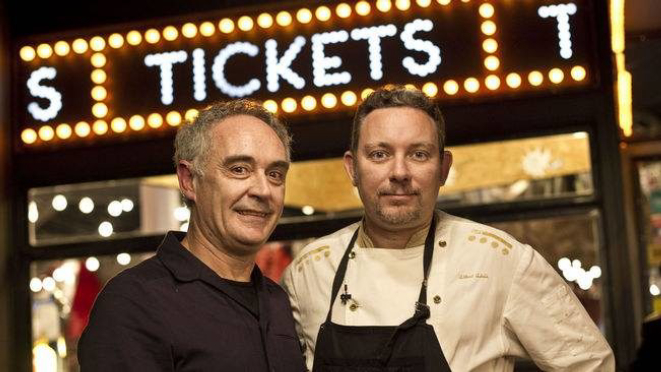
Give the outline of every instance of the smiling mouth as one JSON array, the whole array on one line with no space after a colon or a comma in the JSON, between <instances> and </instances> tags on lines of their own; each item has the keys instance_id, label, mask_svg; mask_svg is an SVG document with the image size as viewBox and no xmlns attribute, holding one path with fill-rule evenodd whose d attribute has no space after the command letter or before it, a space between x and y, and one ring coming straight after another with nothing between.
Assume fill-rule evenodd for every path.
<instances>
[{"instance_id":1,"label":"smiling mouth","mask_svg":"<svg viewBox=\"0 0 661 372\"><path fill-rule=\"evenodd\" d=\"M248 210L240 210L238 211L237 211L240 215L247 216L263 218L266 218L270 213L256 211Z\"/></svg>"}]
</instances>

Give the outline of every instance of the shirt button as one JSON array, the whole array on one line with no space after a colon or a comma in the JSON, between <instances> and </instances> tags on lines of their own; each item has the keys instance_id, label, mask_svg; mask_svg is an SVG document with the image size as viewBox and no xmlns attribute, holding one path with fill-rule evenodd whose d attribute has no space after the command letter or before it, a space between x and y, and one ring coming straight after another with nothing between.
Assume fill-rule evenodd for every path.
<instances>
[{"instance_id":1,"label":"shirt button","mask_svg":"<svg viewBox=\"0 0 661 372\"><path fill-rule=\"evenodd\" d=\"M447 245L446 241L439 241L439 247L443 248L447 246Z\"/></svg>"},{"instance_id":2,"label":"shirt button","mask_svg":"<svg viewBox=\"0 0 661 372\"><path fill-rule=\"evenodd\" d=\"M352 303L349 307L350 310L352 311L356 311L358 309L358 305L354 303Z\"/></svg>"},{"instance_id":3,"label":"shirt button","mask_svg":"<svg viewBox=\"0 0 661 372\"><path fill-rule=\"evenodd\" d=\"M356 254L356 253L352 251L351 253L350 251L349 258L351 259L355 258Z\"/></svg>"},{"instance_id":4,"label":"shirt button","mask_svg":"<svg viewBox=\"0 0 661 372\"><path fill-rule=\"evenodd\" d=\"M441 297L439 295L435 295L437 296L434 296L433 300L435 304L440 304L441 302Z\"/></svg>"}]
</instances>

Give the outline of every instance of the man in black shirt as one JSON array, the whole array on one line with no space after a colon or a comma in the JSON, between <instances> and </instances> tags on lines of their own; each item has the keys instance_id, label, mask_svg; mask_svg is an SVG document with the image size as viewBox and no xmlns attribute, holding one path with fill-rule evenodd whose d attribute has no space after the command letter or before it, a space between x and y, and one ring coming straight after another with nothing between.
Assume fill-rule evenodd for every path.
<instances>
[{"instance_id":1,"label":"man in black shirt","mask_svg":"<svg viewBox=\"0 0 661 372\"><path fill-rule=\"evenodd\" d=\"M202 111L194 122L183 126L176 137L174 158L181 192L192 211L188 233L169 232L154 257L112 279L97 298L87 327L80 340L78 356L82 371L305 371L304 365L287 296L279 286L263 276L254 262L256 253L272 232L283 209L286 175L290 160L290 136L282 123L257 103L245 99L214 105Z\"/></svg>"}]
</instances>

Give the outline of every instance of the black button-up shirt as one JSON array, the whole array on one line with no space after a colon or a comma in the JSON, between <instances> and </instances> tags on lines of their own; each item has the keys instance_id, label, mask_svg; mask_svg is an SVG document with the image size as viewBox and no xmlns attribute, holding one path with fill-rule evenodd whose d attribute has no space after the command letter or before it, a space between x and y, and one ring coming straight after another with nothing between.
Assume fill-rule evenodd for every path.
<instances>
[{"instance_id":1,"label":"black button-up shirt","mask_svg":"<svg viewBox=\"0 0 661 372\"><path fill-rule=\"evenodd\" d=\"M259 306L259 315L253 313L243 297L235 289L180 244L183 234L167 233L155 256L132 268L124 271L108 282L96 300L88 325L79 342L78 356L82 371L142 371L305 371L304 364L287 295L277 284L262 275L256 265L251 277L256 289Z\"/></svg>"}]
</instances>

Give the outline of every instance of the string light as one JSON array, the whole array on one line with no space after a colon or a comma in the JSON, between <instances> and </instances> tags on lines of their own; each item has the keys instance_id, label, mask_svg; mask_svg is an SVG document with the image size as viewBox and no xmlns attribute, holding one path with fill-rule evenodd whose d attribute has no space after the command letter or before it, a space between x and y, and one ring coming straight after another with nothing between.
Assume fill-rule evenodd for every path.
<instances>
[{"instance_id":1,"label":"string light","mask_svg":"<svg viewBox=\"0 0 661 372\"><path fill-rule=\"evenodd\" d=\"M322 96L321 101L322 106L326 108L334 108L337 104L337 98L334 94L330 93L327 93Z\"/></svg>"},{"instance_id":2,"label":"string light","mask_svg":"<svg viewBox=\"0 0 661 372\"><path fill-rule=\"evenodd\" d=\"M88 49L88 44L84 39L80 38L77 38L72 44L72 48L76 54L81 54L85 53Z\"/></svg>"},{"instance_id":3,"label":"string light","mask_svg":"<svg viewBox=\"0 0 661 372\"><path fill-rule=\"evenodd\" d=\"M199 30L200 34L206 37L211 37L209 36L215 35L214 34L216 30L215 26L210 22L203 22L200 26Z\"/></svg>"},{"instance_id":4,"label":"string light","mask_svg":"<svg viewBox=\"0 0 661 372\"><path fill-rule=\"evenodd\" d=\"M177 39L179 33L177 29L173 26L168 26L163 29L163 38L168 41L173 41Z\"/></svg>"},{"instance_id":5,"label":"string light","mask_svg":"<svg viewBox=\"0 0 661 372\"><path fill-rule=\"evenodd\" d=\"M179 126L182 122L182 118L180 113L176 111L170 111L166 116L166 122L171 126Z\"/></svg>"},{"instance_id":6,"label":"string light","mask_svg":"<svg viewBox=\"0 0 661 372\"><path fill-rule=\"evenodd\" d=\"M106 43L104 39L100 36L96 36L92 38L91 37L89 45L90 47L93 51L101 51L106 48Z\"/></svg>"},{"instance_id":7,"label":"string light","mask_svg":"<svg viewBox=\"0 0 661 372\"><path fill-rule=\"evenodd\" d=\"M108 131L108 125L106 121L102 120L98 120L93 123L92 129L93 131L96 135L103 135L107 133Z\"/></svg>"},{"instance_id":8,"label":"string light","mask_svg":"<svg viewBox=\"0 0 661 372\"><path fill-rule=\"evenodd\" d=\"M365 88L361 93L361 99L364 100L371 94L375 91L374 90L370 88Z\"/></svg>"},{"instance_id":9,"label":"string light","mask_svg":"<svg viewBox=\"0 0 661 372\"><path fill-rule=\"evenodd\" d=\"M191 109L187 110L184 116L185 120L189 122L193 122L197 117L199 113L200 112L196 109Z\"/></svg>"},{"instance_id":10,"label":"string light","mask_svg":"<svg viewBox=\"0 0 661 372\"><path fill-rule=\"evenodd\" d=\"M34 60L36 56L36 52L33 47L27 46L25 46L20 49L19 55L20 54L21 59L27 62Z\"/></svg>"},{"instance_id":11,"label":"string light","mask_svg":"<svg viewBox=\"0 0 661 372\"><path fill-rule=\"evenodd\" d=\"M355 105L357 101L357 97L355 93L352 91L346 91L344 92L343 92L340 98L341 102L346 106L351 106Z\"/></svg>"},{"instance_id":12,"label":"string light","mask_svg":"<svg viewBox=\"0 0 661 372\"><path fill-rule=\"evenodd\" d=\"M435 97L438 93L438 88L436 84L432 82L426 82L422 87L422 91L429 97Z\"/></svg>"},{"instance_id":13,"label":"string light","mask_svg":"<svg viewBox=\"0 0 661 372\"><path fill-rule=\"evenodd\" d=\"M498 76L494 75L489 75L485 80L485 86L490 90L495 90L499 88L501 83L500 79Z\"/></svg>"},{"instance_id":14,"label":"string light","mask_svg":"<svg viewBox=\"0 0 661 372\"><path fill-rule=\"evenodd\" d=\"M564 75L563 71L558 68L554 68L549 71L548 77L549 75L549 79L552 83L557 84L561 83L564 79Z\"/></svg>"},{"instance_id":15,"label":"string light","mask_svg":"<svg viewBox=\"0 0 661 372\"><path fill-rule=\"evenodd\" d=\"M57 73L55 68L43 66L31 73L27 83L28 90L32 96L45 99L49 101L49 105L45 108L43 108L36 102L30 102L27 108L29 113L37 120L43 121L45 122L54 118L55 118L62 107L62 94L52 87L40 85L42 80L52 80L56 77Z\"/></svg>"},{"instance_id":16,"label":"string light","mask_svg":"<svg viewBox=\"0 0 661 372\"><path fill-rule=\"evenodd\" d=\"M187 23L182 26L182 35L185 37L190 39L195 37L197 34L198 30L196 25L192 23Z\"/></svg>"},{"instance_id":17,"label":"string light","mask_svg":"<svg viewBox=\"0 0 661 372\"><path fill-rule=\"evenodd\" d=\"M307 24L311 21L313 16L311 11L310 10L306 8L301 8L303 9L298 10L296 14L296 17L299 22L303 24Z\"/></svg>"},{"instance_id":18,"label":"string light","mask_svg":"<svg viewBox=\"0 0 661 372\"><path fill-rule=\"evenodd\" d=\"M355 6L356 13L362 16L366 16L367 15L371 12L371 8L370 4L366 1L359 1Z\"/></svg>"},{"instance_id":19,"label":"string light","mask_svg":"<svg viewBox=\"0 0 661 372\"><path fill-rule=\"evenodd\" d=\"M106 65L106 58L104 54L102 53L96 53L92 55L91 59L91 63L93 67L100 68Z\"/></svg>"},{"instance_id":20,"label":"string light","mask_svg":"<svg viewBox=\"0 0 661 372\"><path fill-rule=\"evenodd\" d=\"M351 81L351 76L349 72L345 71L332 73L325 72L330 69L335 69L341 67L342 61L339 56L327 57L324 51L324 45L329 44L344 42L348 40L349 34L343 30L335 31L316 34L312 35L312 57L314 84L319 87L334 85L346 84Z\"/></svg>"},{"instance_id":21,"label":"string light","mask_svg":"<svg viewBox=\"0 0 661 372\"><path fill-rule=\"evenodd\" d=\"M157 113L153 113L148 116L147 121L148 125L152 128L156 129L161 127L163 123L163 119L161 115Z\"/></svg>"},{"instance_id":22,"label":"string light","mask_svg":"<svg viewBox=\"0 0 661 372\"><path fill-rule=\"evenodd\" d=\"M205 53L203 49L197 48L192 52L193 58L193 70L194 92L194 97L197 101L201 101L205 100L207 96L206 91L206 78L205 57Z\"/></svg>"},{"instance_id":23,"label":"string light","mask_svg":"<svg viewBox=\"0 0 661 372\"><path fill-rule=\"evenodd\" d=\"M464 82L464 89L470 93L474 93L478 91L480 86L480 85L479 81L475 78L470 77L472 78L467 78Z\"/></svg>"},{"instance_id":24,"label":"string light","mask_svg":"<svg viewBox=\"0 0 661 372\"><path fill-rule=\"evenodd\" d=\"M313 96L307 95L302 98L301 102L301 106L304 110L309 111L311 111L315 109L317 104L316 100Z\"/></svg>"},{"instance_id":25,"label":"string light","mask_svg":"<svg viewBox=\"0 0 661 372\"><path fill-rule=\"evenodd\" d=\"M88 136L91 132L91 130L90 125L86 122L81 121L76 124L74 128L74 131L78 137L84 138Z\"/></svg>"},{"instance_id":26,"label":"string light","mask_svg":"<svg viewBox=\"0 0 661 372\"><path fill-rule=\"evenodd\" d=\"M37 48L37 54L40 58L45 59L46 59L52 56L53 52L52 47L48 44L40 44Z\"/></svg>"},{"instance_id":27,"label":"string light","mask_svg":"<svg viewBox=\"0 0 661 372\"><path fill-rule=\"evenodd\" d=\"M256 45L246 42L234 42L221 49L215 58L212 68L212 76L217 87L224 93L232 97L238 98L250 95L256 91L261 87L261 83L258 79L254 78L247 83L241 86L236 86L229 83L225 77L225 66L229 58L236 54L245 54L251 57L255 57L258 53L259 49Z\"/></svg>"},{"instance_id":28,"label":"string light","mask_svg":"<svg viewBox=\"0 0 661 372\"><path fill-rule=\"evenodd\" d=\"M107 93L106 89L102 86L96 86L91 90L91 94L92 98L96 101L102 101L106 99L107 97Z\"/></svg>"},{"instance_id":29,"label":"string light","mask_svg":"<svg viewBox=\"0 0 661 372\"><path fill-rule=\"evenodd\" d=\"M497 41L491 38L485 39L482 45L484 51L488 53L494 53L498 50L498 45Z\"/></svg>"},{"instance_id":30,"label":"string light","mask_svg":"<svg viewBox=\"0 0 661 372\"><path fill-rule=\"evenodd\" d=\"M145 126L145 121L143 117L139 115L133 115L129 120L129 127L134 131L141 131Z\"/></svg>"},{"instance_id":31,"label":"string light","mask_svg":"<svg viewBox=\"0 0 661 372\"><path fill-rule=\"evenodd\" d=\"M102 118L106 116L108 113L108 106L103 103L100 102L95 104L92 107L92 112L94 116L98 118Z\"/></svg>"},{"instance_id":32,"label":"string light","mask_svg":"<svg viewBox=\"0 0 661 372\"><path fill-rule=\"evenodd\" d=\"M141 33L135 30L133 30L127 33L126 39L129 44L134 46L139 45L142 41L142 37Z\"/></svg>"},{"instance_id":33,"label":"string light","mask_svg":"<svg viewBox=\"0 0 661 372\"><path fill-rule=\"evenodd\" d=\"M315 12L315 17L316 15L317 19L323 22L328 21L331 17L331 10L326 6L321 6L317 8Z\"/></svg>"},{"instance_id":34,"label":"string light","mask_svg":"<svg viewBox=\"0 0 661 372\"><path fill-rule=\"evenodd\" d=\"M484 64L487 69L491 71L493 71L499 68L500 64L500 62L498 58L494 56L487 56L489 57L485 58Z\"/></svg>"},{"instance_id":35,"label":"string light","mask_svg":"<svg viewBox=\"0 0 661 372\"><path fill-rule=\"evenodd\" d=\"M278 61L277 54L277 43L275 39L270 39L265 42L266 54L267 89L271 92L276 92L279 88L279 77L282 76L287 82L291 84L297 89L302 89L305 85L305 80L299 75L291 69L291 64L302 49L305 44L305 38L301 36L297 36L282 57Z\"/></svg>"},{"instance_id":36,"label":"string light","mask_svg":"<svg viewBox=\"0 0 661 372\"><path fill-rule=\"evenodd\" d=\"M160 39L160 34L158 30L154 29L150 29L145 32L145 39L148 43L152 44L156 44Z\"/></svg>"},{"instance_id":37,"label":"string light","mask_svg":"<svg viewBox=\"0 0 661 372\"><path fill-rule=\"evenodd\" d=\"M119 133L123 133L127 129L127 125L126 121L122 118L118 117L119 118L114 118L111 122L111 128L113 132Z\"/></svg>"},{"instance_id":38,"label":"string light","mask_svg":"<svg viewBox=\"0 0 661 372\"><path fill-rule=\"evenodd\" d=\"M238 28L243 31L247 32L253 29L254 23L252 19L248 16L243 16L238 19Z\"/></svg>"},{"instance_id":39,"label":"string light","mask_svg":"<svg viewBox=\"0 0 661 372\"><path fill-rule=\"evenodd\" d=\"M270 28L273 24L274 23L273 18L270 14L266 13L263 13L259 15L257 19L257 23L261 28L266 29Z\"/></svg>"},{"instance_id":40,"label":"string light","mask_svg":"<svg viewBox=\"0 0 661 372\"><path fill-rule=\"evenodd\" d=\"M116 49L121 48L124 44L124 39L122 35L118 33L114 33L110 35L108 39L108 43L112 48Z\"/></svg>"},{"instance_id":41,"label":"string light","mask_svg":"<svg viewBox=\"0 0 661 372\"><path fill-rule=\"evenodd\" d=\"M223 33L228 34L233 32L235 28L234 22L230 19L228 18L224 18L219 21L218 27L219 25L219 30Z\"/></svg>"},{"instance_id":42,"label":"string light","mask_svg":"<svg viewBox=\"0 0 661 372\"><path fill-rule=\"evenodd\" d=\"M263 107L272 113L277 113L278 109L278 104L273 100L267 100L263 102Z\"/></svg>"},{"instance_id":43,"label":"string light","mask_svg":"<svg viewBox=\"0 0 661 372\"><path fill-rule=\"evenodd\" d=\"M486 35L490 36L495 34L497 28L495 23L494 22L489 20L490 21L486 21L481 24L481 31Z\"/></svg>"},{"instance_id":44,"label":"string light","mask_svg":"<svg viewBox=\"0 0 661 372\"><path fill-rule=\"evenodd\" d=\"M403 42L406 49L426 53L428 56L428 61L422 65L409 56L405 57L402 61L403 66L407 69L410 74L424 77L435 72L441 63L441 59L440 48L427 40L414 39L414 34L419 31L430 32L433 28L433 23L429 20L416 19L410 22L405 25L400 37Z\"/></svg>"},{"instance_id":45,"label":"string light","mask_svg":"<svg viewBox=\"0 0 661 372\"><path fill-rule=\"evenodd\" d=\"M160 70L161 101L164 105L168 105L172 104L174 97L173 65L178 63L182 63L187 60L187 55L185 51L173 51L162 53L150 54L145 57L144 62L147 67L159 66Z\"/></svg>"},{"instance_id":46,"label":"string light","mask_svg":"<svg viewBox=\"0 0 661 372\"><path fill-rule=\"evenodd\" d=\"M556 18L558 31L558 37L560 49L560 56L565 59L571 58L573 54L572 49L570 25L569 16L575 14L577 10L576 4L571 3L566 4L562 4L547 6L541 6L538 10L538 15L542 18Z\"/></svg>"},{"instance_id":47,"label":"string light","mask_svg":"<svg viewBox=\"0 0 661 372\"><path fill-rule=\"evenodd\" d=\"M411 5L410 0L396 0L395 5L400 11L405 11L409 9Z\"/></svg>"},{"instance_id":48,"label":"string light","mask_svg":"<svg viewBox=\"0 0 661 372\"><path fill-rule=\"evenodd\" d=\"M518 88L521 84L522 80L519 74L515 73L509 73L506 78L506 82L509 87L514 89Z\"/></svg>"},{"instance_id":49,"label":"string light","mask_svg":"<svg viewBox=\"0 0 661 372\"><path fill-rule=\"evenodd\" d=\"M392 5L390 0L377 0L376 5L377 9L382 12L388 12L392 7Z\"/></svg>"},{"instance_id":50,"label":"string light","mask_svg":"<svg viewBox=\"0 0 661 372\"><path fill-rule=\"evenodd\" d=\"M53 139L55 135L53 128L47 125L46 125L39 128L38 135L41 140L47 142Z\"/></svg>"},{"instance_id":51,"label":"string light","mask_svg":"<svg viewBox=\"0 0 661 372\"><path fill-rule=\"evenodd\" d=\"M37 132L33 129L29 128L24 130L23 130L21 134L21 138L24 143L29 145L32 144L36 141L38 137Z\"/></svg>"},{"instance_id":52,"label":"string light","mask_svg":"<svg viewBox=\"0 0 661 372\"><path fill-rule=\"evenodd\" d=\"M292 22L293 21L292 17L290 13L286 11L282 11L278 13L276 17L276 21L280 26L284 27L289 26Z\"/></svg>"},{"instance_id":53,"label":"string light","mask_svg":"<svg viewBox=\"0 0 661 372\"><path fill-rule=\"evenodd\" d=\"M534 86L538 86L542 84L544 78L541 72L537 71L532 71L528 76L528 80L530 84Z\"/></svg>"},{"instance_id":54,"label":"string light","mask_svg":"<svg viewBox=\"0 0 661 372\"><path fill-rule=\"evenodd\" d=\"M351 6L346 3L341 3L337 5L336 10L336 14L341 18L346 18L350 17L352 13L352 9Z\"/></svg>"},{"instance_id":55,"label":"string light","mask_svg":"<svg viewBox=\"0 0 661 372\"><path fill-rule=\"evenodd\" d=\"M439 4L444 6L450 4L451 0L437 0L437 1Z\"/></svg>"},{"instance_id":56,"label":"string light","mask_svg":"<svg viewBox=\"0 0 661 372\"><path fill-rule=\"evenodd\" d=\"M494 14L494 6L488 3L483 3L479 8L479 14L484 18L491 18Z\"/></svg>"},{"instance_id":57,"label":"string light","mask_svg":"<svg viewBox=\"0 0 661 372\"><path fill-rule=\"evenodd\" d=\"M101 69L96 69L92 71L91 76L91 80L96 84L102 84L106 81L107 77L106 72Z\"/></svg>"},{"instance_id":58,"label":"string light","mask_svg":"<svg viewBox=\"0 0 661 372\"><path fill-rule=\"evenodd\" d=\"M580 81L584 80L587 74L585 69L581 66L576 66L571 69L571 74L572 78L576 81Z\"/></svg>"},{"instance_id":59,"label":"string light","mask_svg":"<svg viewBox=\"0 0 661 372\"><path fill-rule=\"evenodd\" d=\"M358 28L351 31L351 36L353 40L367 40L369 45L370 75L373 80L380 80L383 76L382 65L381 38L394 36L397 32L396 26L389 24L390 25L385 25L362 28Z\"/></svg>"},{"instance_id":60,"label":"string light","mask_svg":"<svg viewBox=\"0 0 661 372\"><path fill-rule=\"evenodd\" d=\"M416 0L416 2L420 7L425 8L429 7L431 4L431 0Z\"/></svg>"},{"instance_id":61,"label":"string light","mask_svg":"<svg viewBox=\"0 0 661 372\"><path fill-rule=\"evenodd\" d=\"M288 97L283 100L281 106L283 110L284 111L288 113L294 112L295 111L297 107L297 103L295 99Z\"/></svg>"},{"instance_id":62,"label":"string light","mask_svg":"<svg viewBox=\"0 0 661 372\"><path fill-rule=\"evenodd\" d=\"M55 43L54 48L55 53L59 56L65 56L69 54L71 48L70 47L68 43L64 41L59 41Z\"/></svg>"}]
</instances>

